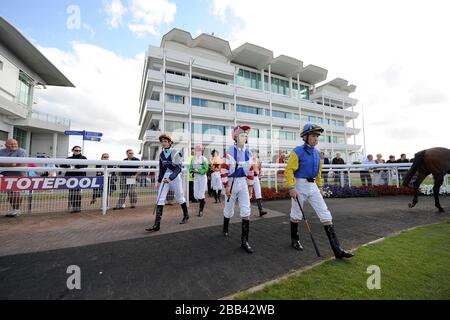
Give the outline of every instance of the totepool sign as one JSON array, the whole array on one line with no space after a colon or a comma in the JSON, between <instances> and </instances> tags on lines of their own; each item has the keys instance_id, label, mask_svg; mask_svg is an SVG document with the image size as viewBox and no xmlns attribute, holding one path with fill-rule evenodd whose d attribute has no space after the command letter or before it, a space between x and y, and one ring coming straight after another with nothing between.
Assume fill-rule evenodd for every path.
<instances>
[{"instance_id":1,"label":"totepool sign","mask_svg":"<svg viewBox=\"0 0 450 320\"><path fill-rule=\"evenodd\" d=\"M5 191L47 190L72 189L84 189L103 188L103 179L102 175L97 177L1 177L0 191Z\"/></svg>"}]
</instances>

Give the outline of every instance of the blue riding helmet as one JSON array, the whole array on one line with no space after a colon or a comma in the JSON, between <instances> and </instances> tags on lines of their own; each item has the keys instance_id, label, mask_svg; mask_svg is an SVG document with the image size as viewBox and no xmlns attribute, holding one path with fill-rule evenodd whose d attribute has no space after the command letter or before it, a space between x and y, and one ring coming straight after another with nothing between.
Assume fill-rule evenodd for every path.
<instances>
[{"instance_id":1,"label":"blue riding helmet","mask_svg":"<svg viewBox=\"0 0 450 320\"><path fill-rule=\"evenodd\" d=\"M301 137L307 136L307 135L311 134L315 134L320 135L324 130L324 129L317 125L313 124L305 124L301 133Z\"/></svg>"}]
</instances>

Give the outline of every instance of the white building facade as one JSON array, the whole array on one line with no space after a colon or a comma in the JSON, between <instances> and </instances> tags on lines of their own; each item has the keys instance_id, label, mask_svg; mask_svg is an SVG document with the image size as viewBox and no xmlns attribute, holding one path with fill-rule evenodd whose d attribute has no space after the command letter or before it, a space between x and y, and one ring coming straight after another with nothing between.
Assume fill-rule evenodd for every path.
<instances>
[{"instance_id":1,"label":"white building facade","mask_svg":"<svg viewBox=\"0 0 450 320\"><path fill-rule=\"evenodd\" d=\"M143 72L140 99L140 133L139 138L142 142L141 154L143 159L154 160L160 151L158 137L163 132L172 133L178 147L186 157L194 144L203 143L207 156L212 149L218 149L221 155L228 146L233 144L230 131L237 124L246 124L252 127L248 142L252 148L258 149L263 161L275 161L281 153L288 153L296 146L301 144L300 131L305 123L320 124L325 130L318 147L331 157L339 151L346 160L361 148L355 144L355 136L359 131L353 124L358 115L354 110L357 100L348 96L357 88L340 78L315 86L326 80L327 70L313 65L304 66L302 61L283 55L274 58L272 51L252 44L246 43L232 51L227 41L204 33L193 39L189 33L178 29L173 29L164 36L160 47L149 46Z\"/></svg>"},{"instance_id":2,"label":"white building facade","mask_svg":"<svg viewBox=\"0 0 450 320\"><path fill-rule=\"evenodd\" d=\"M47 155L53 157L67 157L69 137L64 135L64 131L70 129L70 120L33 110L35 89L43 89L47 86L58 86L73 87L74 85L17 30L6 20L0 17L0 145L3 145L8 138L15 138L18 142L19 146L27 151L30 157Z\"/></svg>"}]
</instances>

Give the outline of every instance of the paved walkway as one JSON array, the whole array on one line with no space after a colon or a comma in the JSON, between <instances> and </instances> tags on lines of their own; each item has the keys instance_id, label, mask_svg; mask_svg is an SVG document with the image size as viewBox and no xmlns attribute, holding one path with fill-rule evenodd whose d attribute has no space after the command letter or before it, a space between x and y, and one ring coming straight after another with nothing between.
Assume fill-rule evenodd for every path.
<instances>
[{"instance_id":1,"label":"paved walkway","mask_svg":"<svg viewBox=\"0 0 450 320\"><path fill-rule=\"evenodd\" d=\"M310 265L318 261L305 228L301 227L301 239L306 251L296 252L290 246L288 213L290 201L273 201L265 204L271 211L265 218L256 217L257 209L253 206L255 216L251 221L250 242L255 251L253 255L246 254L240 247L240 227L239 218L235 216L230 227L230 236L227 240L221 235L222 207L212 203L210 199L204 217L199 218L192 212L188 225L178 225L182 210L177 206L166 206L161 232L149 235L143 229L153 223L152 207L114 211L103 217L100 212L82 213L77 215L55 214L24 216L17 219L0 218L0 299L217 299L275 278L293 270ZM441 197L441 202L447 212L443 214L436 213L431 197L421 197L416 209L406 208L411 197L393 197L349 199L332 199L327 202L334 216L337 233L344 247L353 248L397 231L416 226L450 219L450 197ZM332 255L326 236L317 218L310 207L306 206L316 240L323 256L328 258ZM65 272L70 264L81 267L81 290L68 290L65 284L69 275ZM191 212L198 206L193 203Z\"/></svg>"}]
</instances>

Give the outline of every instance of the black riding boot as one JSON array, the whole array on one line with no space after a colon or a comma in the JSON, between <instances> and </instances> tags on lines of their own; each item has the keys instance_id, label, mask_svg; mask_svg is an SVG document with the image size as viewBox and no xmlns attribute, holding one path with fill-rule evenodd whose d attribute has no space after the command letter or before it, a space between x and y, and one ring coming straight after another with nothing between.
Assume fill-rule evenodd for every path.
<instances>
[{"instance_id":1,"label":"black riding boot","mask_svg":"<svg viewBox=\"0 0 450 320\"><path fill-rule=\"evenodd\" d=\"M220 204L221 202L221 194L222 190L218 190L218 200Z\"/></svg>"},{"instance_id":2,"label":"black riding boot","mask_svg":"<svg viewBox=\"0 0 450 320\"><path fill-rule=\"evenodd\" d=\"M228 218L224 217L223 228L223 233L226 238L228 235L228 230L230 219L231 218Z\"/></svg>"},{"instance_id":3,"label":"black riding boot","mask_svg":"<svg viewBox=\"0 0 450 320\"><path fill-rule=\"evenodd\" d=\"M158 205L156 211L156 216L154 224L152 227L145 229L147 231L159 231L160 229L160 222L162 217L163 211L164 206L162 205Z\"/></svg>"},{"instance_id":4,"label":"black riding boot","mask_svg":"<svg viewBox=\"0 0 450 320\"><path fill-rule=\"evenodd\" d=\"M298 225L298 223L295 223L291 221L290 223L291 229L291 244L293 248L299 251L303 251L303 249L304 249L299 240Z\"/></svg>"},{"instance_id":5,"label":"black riding boot","mask_svg":"<svg viewBox=\"0 0 450 320\"><path fill-rule=\"evenodd\" d=\"M337 238L333 225L325 225L324 228L329 240L332 249L336 258L340 259L343 258L349 258L354 256L355 255L342 249Z\"/></svg>"},{"instance_id":6,"label":"black riding boot","mask_svg":"<svg viewBox=\"0 0 450 320\"><path fill-rule=\"evenodd\" d=\"M262 203L262 199L260 198L261 199L256 199L257 204L259 211L260 217L261 217L267 214L267 212L263 210Z\"/></svg>"},{"instance_id":7,"label":"black riding boot","mask_svg":"<svg viewBox=\"0 0 450 320\"><path fill-rule=\"evenodd\" d=\"M203 211L205 204L205 199L201 199L200 201L199 208L198 216L201 217L203 216Z\"/></svg>"},{"instance_id":8,"label":"black riding boot","mask_svg":"<svg viewBox=\"0 0 450 320\"><path fill-rule=\"evenodd\" d=\"M181 222L180 223L180 224L184 224L187 223L187 222L189 218L188 209L186 203L186 202L182 204L181 203L181 207L183 211L183 218Z\"/></svg>"},{"instance_id":9,"label":"black riding boot","mask_svg":"<svg viewBox=\"0 0 450 320\"><path fill-rule=\"evenodd\" d=\"M214 190L214 193L215 203L218 203L218 190Z\"/></svg>"},{"instance_id":10,"label":"black riding boot","mask_svg":"<svg viewBox=\"0 0 450 320\"><path fill-rule=\"evenodd\" d=\"M249 220L245 219L242 220L242 225L241 244L241 248L243 248L247 253L251 254L253 253L253 249L250 246L248 242L249 230Z\"/></svg>"}]
</instances>

